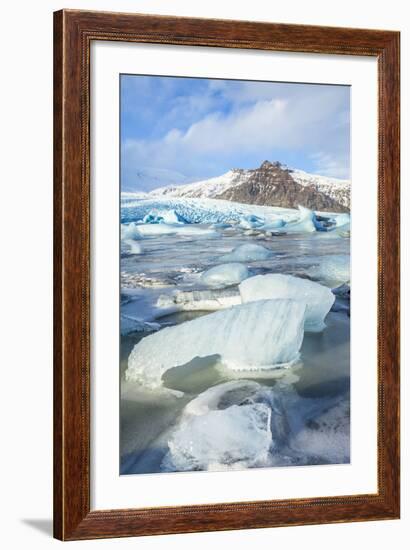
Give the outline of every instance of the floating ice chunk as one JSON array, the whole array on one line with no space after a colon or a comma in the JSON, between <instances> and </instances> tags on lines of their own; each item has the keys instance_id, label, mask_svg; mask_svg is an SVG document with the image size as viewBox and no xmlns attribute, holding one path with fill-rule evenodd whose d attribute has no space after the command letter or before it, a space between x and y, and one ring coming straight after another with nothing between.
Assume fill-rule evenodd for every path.
<instances>
[{"instance_id":1,"label":"floating ice chunk","mask_svg":"<svg viewBox=\"0 0 410 550\"><path fill-rule=\"evenodd\" d=\"M126 335L130 333L138 331L139 332L151 332L159 329L160 327L159 323L149 322L143 321L132 317L127 315L121 315L120 323L121 327L121 334Z\"/></svg>"},{"instance_id":2,"label":"floating ice chunk","mask_svg":"<svg viewBox=\"0 0 410 550\"><path fill-rule=\"evenodd\" d=\"M229 286L237 284L249 277L249 272L246 266L240 263L229 263L223 264L211 268L201 274L200 279L201 283L205 284L205 285L218 288L219 287Z\"/></svg>"},{"instance_id":3,"label":"floating ice chunk","mask_svg":"<svg viewBox=\"0 0 410 550\"><path fill-rule=\"evenodd\" d=\"M274 231L281 228L285 225L285 223L283 219L275 219L277 220L273 220L259 228L260 230L267 231Z\"/></svg>"},{"instance_id":4,"label":"floating ice chunk","mask_svg":"<svg viewBox=\"0 0 410 550\"><path fill-rule=\"evenodd\" d=\"M223 364L229 369L246 371L287 366L295 362L299 357L299 352L303 338L304 317L306 308L304 303L291 300L266 300L236 306L230 309L216 312L172 327L167 327L152 335L147 336L134 347L129 357L126 378L137 381L152 390L161 387L163 374L171 368L183 365L197 357L206 357L212 355L220 355Z\"/></svg>"},{"instance_id":5,"label":"floating ice chunk","mask_svg":"<svg viewBox=\"0 0 410 550\"><path fill-rule=\"evenodd\" d=\"M138 230L138 225L134 222L132 222L127 225L123 224L122 226L121 224L121 239L124 240L128 240L132 239L136 240L141 238L141 236Z\"/></svg>"},{"instance_id":6,"label":"floating ice chunk","mask_svg":"<svg viewBox=\"0 0 410 550\"><path fill-rule=\"evenodd\" d=\"M223 410L213 410L202 416L191 416L184 420L168 442L169 450L168 460L174 471L207 470L247 468L263 463L267 460L272 440L270 425L271 410L267 405L259 403L240 406L235 405Z\"/></svg>"},{"instance_id":7,"label":"floating ice chunk","mask_svg":"<svg viewBox=\"0 0 410 550\"><path fill-rule=\"evenodd\" d=\"M319 264L311 267L308 271L309 275L332 287L339 286L344 283L350 283L350 255L333 255L331 256L325 256L321 258Z\"/></svg>"},{"instance_id":8,"label":"floating ice chunk","mask_svg":"<svg viewBox=\"0 0 410 550\"><path fill-rule=\"evenodd\" d=\"M128 248L128 253L138 255L143 253L143 249L140 243L139 243L133 239L126 239L122 241L126 244Z\"/></svg>"},{"instance_id":9,"label":"floating ice chunk","mask_svg":"<svg viewBox=\"0 0 410 550\"><path fill-rule=\"evenodd\" d=\"M263 225L264 221L265 220L255 215L247 215L240 219L238 226L244 229L252 229L259 226Z\"/></svg>"},{"instance_id":10,"label":"floating ice chunk","mask_svg":"<svg viewBox=\"0 0 410 550\"><path fill-rule=\"evenodd\" d=\"M251 277L239 284L239 288L241 297L243 303L252 302L259 300L274 299L289 299L300 301L306 305L305 324L305 330L315 332L321 331L325 326L324 319L331 308L335 300L335 296L330 289L312 281L282 274L268 274Z\"/></svg>"},{"instance_id":11,"label":"floating ice chunk","mask_svg":"<svg viewBox=\"0 0 410 550\"><path fill-rule=\"evenodd\" d=\"M233 262L242 262L251 261L264 260L268 258L272 255L272 252L261 245L249 243L241 245L236 248L231 252L221 257L220 260L224 261Z\"/></svg>"},{"instance_id":12,"label":"floating ice chunk","mask_svg":"<svg viewBox=\"0 0 410 550\"><path fill-rule=\"evenodd\" d=\"M241 304L241 299L237 288L233 289L220 289L204 290L182 291L178 290L170 295L161 295L158 299L156 305L159 308L165 308L166 311L214 311L230 307Z\"/></svg>"},{"instance_id":13,"label":"floating ice chunk","mask_svg":"<svg viewBox=\"0 0 410 550\"><path fill-rule=\"evenodd\" d=\"M314 220L315 215L314 212L302 206L298 206L299 212L299 218L296 220L287 222L281 230L287 233L308 233L316 231Z\"/></svg>"},{"instance_id":14,"label":"floating ice chunk","mask_svg":"<svg viewBox=\"0 0 410 550\"><path fill-rule=\"evenodd\" d=\"M210 387L187 404L184 410L184 415L202 415L219 408L223 399L226 403L226 398L227 394L237 394L240 392L247 397L262 387L255 381L248 381L234 380Z\"/></svg>"}]
</instances>

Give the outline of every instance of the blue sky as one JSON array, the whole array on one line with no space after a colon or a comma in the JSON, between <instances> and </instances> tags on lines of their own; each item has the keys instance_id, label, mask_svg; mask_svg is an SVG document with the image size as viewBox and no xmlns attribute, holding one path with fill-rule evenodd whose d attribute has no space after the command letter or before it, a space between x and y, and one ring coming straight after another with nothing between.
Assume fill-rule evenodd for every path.
<instances>
[{"instance_id":1,"label":"blue sky","mask_svg":"<svg viewBox=\"0 0 410 550\"><path fill-rule=\"evenodd\" d=\"M333 177L348 178L350 162L350 87L341 86L187 78L129 75L121 75L121 184L123 190L149 190L159 185L199 180L223 174L232 168L257 168L264 160L279 161L291 167Z\"/></svg>"}]
</instances>

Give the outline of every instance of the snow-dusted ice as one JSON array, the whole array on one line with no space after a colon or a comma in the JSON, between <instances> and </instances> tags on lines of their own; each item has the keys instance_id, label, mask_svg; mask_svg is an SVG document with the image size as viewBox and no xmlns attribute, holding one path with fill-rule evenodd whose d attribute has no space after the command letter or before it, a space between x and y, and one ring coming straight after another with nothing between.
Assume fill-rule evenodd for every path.
<instances>
[{"instance_id":1,"label":"snow-dusted ice","mask_svg":"<svg viewBox=\"0 0 410 550\"><path fill-rule=\"evenodd\" d=\"M215 266L207 270L200 275L200 280L204 285L217 288L234 285L239 283L248 277L249 277L249 272L246 266L240 263L227 263Z\"/></svg>"},{"instance_id":2,"label":"snow-dusted ice","mask_svg":"<svg viewBox=\"0 0 410 550\"><path fill-rule=\"evenodd\" d=\"M239 286L241 297L243 303L269 299L291 299L302 302L306 305L305 326L305 330L316 332L323 330L325 327L324 319L330 310L335 300L335 296L330 289L317 283L289 275L279 274L268 274L251 277L242 282Z\"/></svg>"},{"instance_id":3,"label":"snow-dusted ice","mask_svg":"<svg viewBox=\"0 0 410 550\"><path fill-rule=\"evenodd\" d=\"M127 379L136 381L149 389L156 389L162 386L162 375L171 368L184 365L195 358L216 355L220 356L222 362L228 369L239 370L256 370L287 366L295 362L299 357L299 352L303 339L304 329L305 303L291 300L265 300L236 306L188 321L179 325L163 329L146 337L135 346L128 359Z\"/></svg>"}]
</instances>

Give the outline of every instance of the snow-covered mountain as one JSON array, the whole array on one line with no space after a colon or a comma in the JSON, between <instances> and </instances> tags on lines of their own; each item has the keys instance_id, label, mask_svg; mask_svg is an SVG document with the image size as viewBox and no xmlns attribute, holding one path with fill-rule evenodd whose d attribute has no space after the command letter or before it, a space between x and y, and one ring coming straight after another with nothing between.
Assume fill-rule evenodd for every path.
<instances>
[{"instance_id":1,"label":"snow-covered mountain","mask_svg":"<svg viewBox=\"0 0 410 550\"><path fill-rule=\"evenodd\" d=\"M156 197L195 198L215 198L228 200L240 203L276 206L287 208L295 208L300 205L316 210L340 212L347 212L350 208L350 181L327 177L290 169L278 162L272 163L265 160L260 167L255 169L234 169L220 176L205 180L181 185L169 185L158 188L150 192L150 196Z\"/></svg>"}]
</instances>

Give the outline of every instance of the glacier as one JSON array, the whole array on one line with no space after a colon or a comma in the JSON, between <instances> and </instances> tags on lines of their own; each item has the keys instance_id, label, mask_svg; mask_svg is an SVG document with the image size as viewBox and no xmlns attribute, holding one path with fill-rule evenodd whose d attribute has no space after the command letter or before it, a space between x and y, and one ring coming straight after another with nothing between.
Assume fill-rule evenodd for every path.
<instances>
[{"instance_id":1,"label":"glacier","mask_svg":"<svg viewBox=\"0 0 410 550\"><path fill-rule=\"evenodd\" d=\"M232 307L233 308L215 312L175 326L164 328L158 332L147 336L135 345L129 357L126 379L136 381L152 391L162 387L162 375L171 368L183 365L195 358L219 355L224 366L229 369L246 371L288 366L297 361L304 334L305 303L292 300L262 300Z\"/></svg>"},{"instance_id":2,"label":"glacier","mask_svg":"<svg viewBox=\"0 0 410 550\"><path fill-rule=\"evenodd\" d=\"M239 283L250 276L248 268L240 263L225 263L213 267L203 272L200 277L200 280L204 285L212 287L219 288L226 286L231 286Z\"/></svg>"},{"instance_id":3,"label":"glacier","mask_svg":"<svg viewBox=\"0 0 410 550\"><path fill-rule=\"evenodd\" d=\"M300 301L305 304L306 308L305 321L305 330L312 332L319 332L325 328L324 320L331 308L335 300L335 296L330 289L315 282L289 275L279 274L268 274L266 275L258 275L247 279L240 283L239 288L241 299L243 303L253 302L258 300L283 299L289 299Z\"/></svg>"},{"instance_id":4,"label":"glacier","mask_svg":"<svg viewBox=\"0 0 410 550\"><path fill-rule=\"evenodd\" d=\"M227 262L242 262L264 260L269 258L272 254L272 252L266 248L262 246L257 244L250 243L248 244L244 244L237 247L229 253L224 255L219 258L220 261Z\"/></svg>"}]
</instances>

